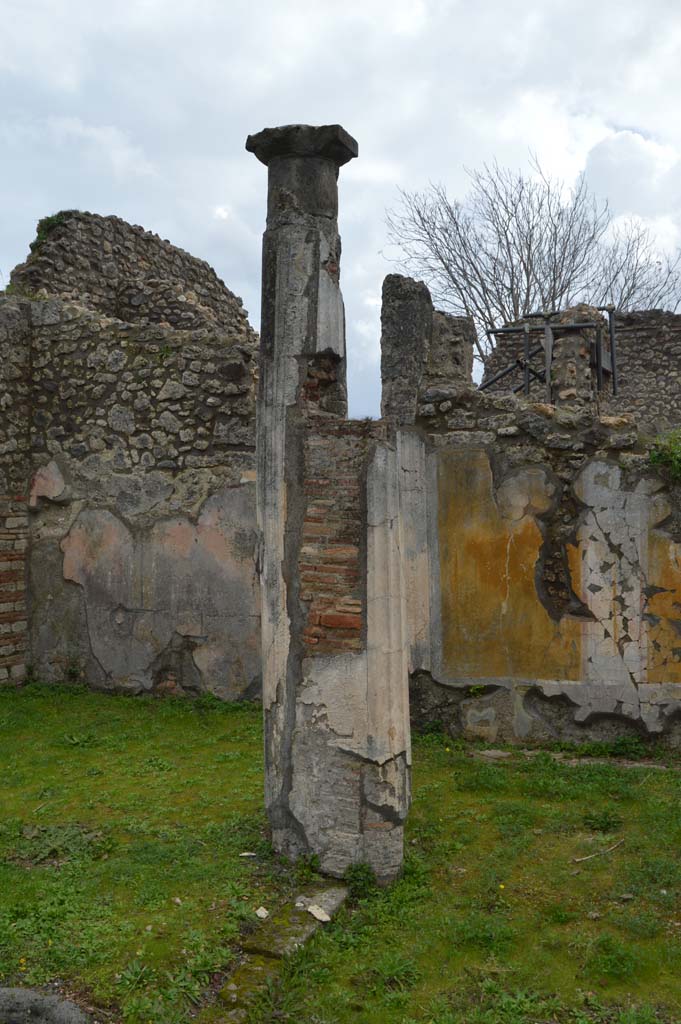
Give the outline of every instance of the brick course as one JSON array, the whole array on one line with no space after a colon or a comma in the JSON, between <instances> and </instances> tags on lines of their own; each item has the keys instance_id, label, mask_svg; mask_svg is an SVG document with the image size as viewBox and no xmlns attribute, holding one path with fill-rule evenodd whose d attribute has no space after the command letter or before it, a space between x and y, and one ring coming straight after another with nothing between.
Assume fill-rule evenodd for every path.
<instances>
[{"instance_id":1,"label":"brick course","mask_svg":"<svg viewBox=\"0 0 681 1024\"><path fill-rule=\"evenodd\" d=\"M0 684L14 681L18 682L25 677L28 646L28 624L25 598L26 576L26 555L28 524L26 513L26 495L0 495Z\"/></svg>"},{"instance_id":2,"label":"brick course","mask_svg":"<svg viewBox=\"0 0 681 1024\"><path fill-rule=\"evenodd\" d=\"M26 592L28 533L27 498L30 463L29 413L30 403L30 322L29 303L23 302L7 303L0 298L0 684L20 681L26 676L28 655L28 626L25 596Z\"/></svg>"},{"instance_id":3,"label":"brick course","mask_svg":"<svg viewBox=\"0 0 681 1024\"><path fill-rule=\"evenodd\" d=\"M372 440L383 432L378 423L343 420L344 395L338 392L334 360L327 356L310 363L303 391L306 413L305 466L304 490L306 501L299 566L300 580L300 598L306 610L306 625L303 635L307 656L359 651L364 647L366 615L364 530L365 504L364 471Z\"/></svg>"}]
</instances>

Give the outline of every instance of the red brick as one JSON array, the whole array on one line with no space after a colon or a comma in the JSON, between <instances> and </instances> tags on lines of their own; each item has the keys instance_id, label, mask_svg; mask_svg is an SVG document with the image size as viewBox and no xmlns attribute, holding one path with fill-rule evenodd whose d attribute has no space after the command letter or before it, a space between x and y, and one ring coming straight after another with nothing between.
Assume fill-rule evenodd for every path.
<instances>
[{"instance_id":1,"label":"red brick","mask_svg":"<svg viewBox=\"0 0 681 1024\"><path fill-rule=\"evenodd\" d=\"M0 666L4 667L9 664L13 664L24 659L26 655L26 649L25 644L22 648L17 645L6 645L0 642Z\"/></svg>"},{"instance_id":2,"label":"red brick","mask_svg":"<svg viewBox=\"0 0 681 1024\"><path fill-rule=\"evenodd\" d=\"M359 550L357 546L351 545L336 544L327 546L320 551L320 558L323 562L330 563L356 561L359 556Z\"/></svg>"},{"instance_id":3,"label":"red brick","mask_svg":"<svg viewBox=\"0 0 681 1024\"><path fill-rule=\"evenodd\" d=\"M0 583L23 582L25 573L23 568L18 570L17 569L0 572Z\"/></svg>"},{"instance_id":4,"label":"red brick","mask_svg":"<svg viewBox=\"0 0 681 1024\"><path fill-rule=\"evenodd\" d=\"M12 623L26 619L25 611L18 610L11 611L0 613L0 623Z\"/></svg>"},{"instance_id":5,"label":"red brick","mask_svg":"<svg viewBox=\"0 0 681 1024\"><path fill-rule=\"evenodd\" d=\"M325 523L305 522L303 531L304 537L319 537L321 536L326 537L329 533L328 525Z\"/></svg>"},{"instance_id":6,"label":"red brick","mask_svg":"<svg viewBox=\"0 0 681 1024\"><path fill-rule=\"evenodd\" d=\"M332 628L351 629L361 630L362 626L362 619L361 615L346 613L332 612L328 612L321 615L321 625Z\"/></svg>"}]
</instances>

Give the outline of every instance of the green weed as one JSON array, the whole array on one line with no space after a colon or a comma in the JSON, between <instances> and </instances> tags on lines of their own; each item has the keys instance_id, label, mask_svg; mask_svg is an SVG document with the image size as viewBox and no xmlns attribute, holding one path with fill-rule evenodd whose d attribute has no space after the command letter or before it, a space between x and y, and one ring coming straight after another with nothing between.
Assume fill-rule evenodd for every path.
<instances>
[{"instance_id":1,"label":"green weed","mask_svg":"<svg viewBox=\"0 0 681 1024\"><path fill-rule=\"evenodd\" d=\"M38 222L36 230L36 238L30 244L30 250L33 255L37 252L53 230L72 216L81 212L76 210L64 210L52 215L41 218Z\"/></svg>"},{"instance_id":2,"label":"green weed","mask_svg":"<svg viewBox=\"0 0 681 1024\"><path fill-rule=\"evenodd\" d=\"M667 470L673 481L681 481L681 428L655 439L650 450L649 457L651 464L656 467L661 467Z\"/></svg>"},{"instance_id":3,"label":"green weed","mask_svg":"<svg viewBox=\"0 0 681 1024\"><path fill-rule=\"evenodd\" d=\"M585 973L596 980L603 978L622 980L631 977L637 969L637 958L633 950L612 935L605 934L598 937L588 944L585 952L584 965Z\"/></svg>"},{"instance_id":4,"label":"green weed","mask_svg":"<svg viewBox=\"0 0 681 1024\"><path fill-rule=\"evenodd\" d=\"M453 923L450 930L451 941L458 946L470 946L489 954L497 955L504 952L516 936L515 930L498 914L473 911L466 917Z\"/></svg>"},{"instance_id":5,"label":"green weed","mask_svg":"<svg viewBox=\"0 0 681 1024\"><path fill-rule=\"evenodd\" d=\"M50 862L59 864L71 861L92 860L109 854L113 844L110 836L99 830L93 830L78 824L43 826L28 825L22 829L21 836L9 854L9 859L35 866Z\"/></svg>"},{"instance_id":6,"label":"green weed","mask_svg":"<svg viewBox=\"0 0 681 1024\"><path fill-rule=\"evenodd\" d=\"M398 953L389 951L378 956L370 969L364 976L370 990L375 993L393 990L403 991L413 987L419 978L420 973L415 962L411 957Z\"/></svg>"},{"instance_id":7,"label":"green weed","mask_svg":"<svg viewBox=\"0 0 681 1024\"><path fill-rule=\"evenodd\" d=\"M379 891L374 872L369 865L363 863L359 863L350 866L345 873L344 879L348 887L350 898L355 901L369 898L376 895Z\"/></svg>"},{"instance_id":8,"label":"green weed","mask_svg":"<svg viewBox=\"0 0 681 1024\"><path fill-rule=\"evenodd\" d=\"M591 811L584 815L583 820L585 825L589 830L597 832L610 833L620 828L623 823L623 817L618 811L610 807L605 807L600 809Z\"/></svg>"}]
</instances>

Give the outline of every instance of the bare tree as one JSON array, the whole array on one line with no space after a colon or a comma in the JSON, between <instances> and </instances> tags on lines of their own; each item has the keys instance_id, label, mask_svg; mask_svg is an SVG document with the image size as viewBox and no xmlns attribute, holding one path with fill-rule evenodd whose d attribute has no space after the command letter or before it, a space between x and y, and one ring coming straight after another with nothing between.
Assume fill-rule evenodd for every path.
<instances>
[{"instance_id":1,"label":"bare tree","mask_svg":"<svg viewBox=\"0 0 681 1024\"><path fill-rule=\"evenodd\" d=\"M491 350L485 331L503 323L515 321L532 312L561 309L582 301L596 305L613 304L616 309L655 308L663 305L675 311L681 302L681 250L673 258L657 250L651 231L636 219L615 223L607 203L599 203L582 175L569 191L562 181L547 176L534 158L530 175L501 168L496 162L468 173L472 185L464 201L450 200L443 185L432 184L423 192L400 191L400 205L387 212L388 239L402 252L397 261L404 270L425 280L439 306L453 313L472 316L477 326L479 357L484 361Z\"/></svg>"}]
</instances>

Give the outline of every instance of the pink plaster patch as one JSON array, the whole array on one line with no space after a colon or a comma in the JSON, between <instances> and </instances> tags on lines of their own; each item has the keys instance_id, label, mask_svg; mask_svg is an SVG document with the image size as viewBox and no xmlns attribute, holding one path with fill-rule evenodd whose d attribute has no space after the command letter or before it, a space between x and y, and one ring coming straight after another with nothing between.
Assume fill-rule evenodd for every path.
<instances>
[{"instance_id":1,"label":"pink plaster patch","mask_svg":"<svg viewBox=\"0 0 681 1024\"><path fill-rule=\"evenodd\" d=\"M37 471L33 479L30 492L29 503L29 508L36 508L41 497L50 500L59 499L63 494L67 485L57 463L52 461Z\"/></svg>"}]
</instances>

